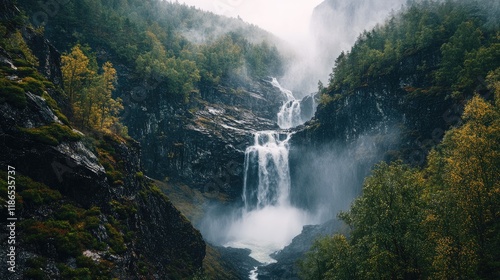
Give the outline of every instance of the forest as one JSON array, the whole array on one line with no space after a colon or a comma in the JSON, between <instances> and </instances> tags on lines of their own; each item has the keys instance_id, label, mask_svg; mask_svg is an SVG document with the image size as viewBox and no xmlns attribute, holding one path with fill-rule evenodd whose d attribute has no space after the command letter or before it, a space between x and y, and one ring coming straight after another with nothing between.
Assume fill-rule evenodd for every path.
<instances>
[{"instance_id":1,"label":"forest","mask_svg":"<svg viewBox=\"0 0 500 280\"><path fill-rule=\"evenodd\" d=\"M364 183L361 196L354 201L349 211L338 214L339 218L347 224L349 229L346 233L325 237L317 240L301 265L301 271L303 279L497 279L499 275L500 213L500 184L498 180L500 173L500 73L498 69L486 76L492 96L490 101L476 95L466 104L463 116L463 124L448 131L444 139L429 155L425 168L410 167L400 161L378 164Z\"/></svg>"},{"instance_id":2,"label":"forest","mask_svg":"<svg viewBox=\"0 0 500 280\"><path fill-rule=\"evenodd\" d=\"M355 94L357 88L369 87L372 80L394 76L400 60L418 53L428 54L426 60L419 60L414 74L422 78L419 86L404 88L414 98L439 95L465 103L460 120L446 132L438 145L429 147L430 151L423 165L416 165L404 159L379 163L364 182L361 195L352 204L349 210L337 215L348 226L345 231L318 239L299 265L302 279L499 279L500 265L500 173L500 32L498 28L498 18L491 17L488 4L469 1L451 1L437 2L425 1L419 4L414 4L401 14L392 17L385 23L363 33L349 52L342 53L337 59L327 87L320 86L323 114L332 114L329 104L341 101L345 95Z\"/></svg>"},{"instance_id":3,"label":"forest","mask_svg":"<svg viewBox=\"0 0 500 280\"><path fill-rule=\"evenodd\" d=\"M94 55L99 60L103 58L94 53L105 49L109 58L134 67L133 72L135 79L155 81L161 81L169 85L168 94L174 100L184 100L193 92L197 92L200 88L217 86L221 83L227 83L234 79L244 81L251 78L282 74L286 58L278 51L276 44L281 44L277 38L256 26L249 25L237 19L224 18L211 13L203 12L192 7L166 1L137 1L133 0L117 1L83 0L85 1L69 1L45 8L36 1L22 1L18 4L22 7L33 26L41 29L48 38L52 40L59 49L69 52L77 44L93 46ZM88 48L87 57L93 51Z\"/></svg>"},{"instance_id":4,"label":"forest","mask_svg":"<svg viewBox=\"0 0 500 280\"><path fill-rule=\"evenodd\" d=\"M215 154L216 146L225 151L234 148L242 160L246 149L233 147L234 135L224 135L223 122L213 116L227 109L226 120L238 122L226 103L218 107L201 97L203 93L226 96L213 102L242 99L244 85L284 75L291 58L281 41L266 31L237 19L222 17L178 3L149 0L110 0L57 1L50 5L34 0L13 1L1 0L0 5L9 8L0 17L0 123L2 147L1 163L33 161L37 168L19 166L17 203L23 221L19 225L25 279L106 279L136 277L147 279L231 279L235 276L231 263L240 260L207 243L187 218L170 203L180 196L187 212L203 212L197 206L207 200L186 200L191 195L196 198L212 195L165 177L154 181L142 167L140 144L131 138L123 116L127 105L119 89L134 85L162 84L149 96L162 118L157 124L162 130L150 132L159 143L172 136L172 148L163 160L175 162L192 145L197 155ZM332 62L332 71L326 83L318 82L318 110L314 118L299 129L317 131L328 130L336 124L336 113L349 106L348 97L359 94L359 100L368 101L361 93L381 80L397 86L401 103L417 100L444 100L442 104L427 104L427 109L454 103L460 110L460 118L448 126L439 141L426 146L424 160L415 165L402 151L392 151L371 169L351 207L336 216L344 224L335 233L320 237L295 265L300 279L500 279L500 123L500 32L497 6L493 2L466 0L425 1L410 1L404 12L392 14L387 21L359 35L355 44ZM154 110L141 103L134 108L140 117L155 119ZM411 82L399 80L402 64L411 61ZM320 141L331 141L312 133L306 138L311 149ZM168 198L161 185L185 190ZM0 173L1 192L7 192L4 169ZM141 123L134 130L145 135L150 128ZM207 184L221 178L207 171ZM411 140L416 131L403 131L401 136ZM239 200L241 185L229 189ZM199 137L207 146L191 141L190 136ZM222 202L226 206L232 198L224 193ZM243 112L258 122L263 119L249 113ZM259 95L254 101L271 103ZM224 166L222 160L209 164ZM213 140L221 135L221 144Z\"/></svg>"}]
</instances>

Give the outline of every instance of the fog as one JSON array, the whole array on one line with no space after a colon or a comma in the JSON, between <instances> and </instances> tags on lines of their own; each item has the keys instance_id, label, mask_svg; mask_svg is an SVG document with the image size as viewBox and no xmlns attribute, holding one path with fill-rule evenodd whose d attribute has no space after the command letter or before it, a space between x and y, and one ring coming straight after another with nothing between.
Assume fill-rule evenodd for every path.
<instances>
[{"instance_id":1,"label":"fog","mask_svg":"<svg viewBox=\"0 0 500 280\"><path fill-rule=\"evenodd\" d=\"M237 204L228 206L214 203L206 207L206 213L201 222L195 226L199 228L205 240L213 244L228 246L234 248L247 248L252 250L250 256L262 263L271 263L275 261L270 257L272 253L282 249L291 242L294 237L301 233L303 226L309 224L315 224L319 222L316 218L307 211L290 205L268 206L263 208L250 211L246 211Z\"/></svg>"},{"instance_id":2,"label":"fog","mask_svg":"<svg viewBox=\"0 0 500 280\"><path fill-rule=\"evenodd\" d=\"M333 218L339 210L346 210L352 201L359 193L359 187L375 162L381 160L389 145L398 141L398 132L393 132L380 142L380 135L363 135L347 147L333 143L312 149L308 147L292 147L290 162L290 196L285 203L247 210L239 203L232 205L222 205L217 203L207 206L204 218L197 226L201 231L205 239L211 243L238 248L248 248L252 250L251 256L260 261L266 263L274 261L268 255L289 244L294 237L300 233L304 225L321 223ZM261 0L256 1L244 0L219 0L215 1L185 0L186 4L219 14L234 17L239 17L244 21L253 23L287 41L293 52L287 66L285 75L279 79L284 88L292 90L295 97L299 98L316 91L319 79L326 85L333 67L335 59L342 51L348 51L363 30L369 30L399 9L406 0L386 0L382 1L368 0L351 1L347 0L307 1Z\"/></svg>"},{"instance_id":3,"label":"fog","mask_svg":"<svg viewBox=\"0 0 500 280\"><path fill-rule=\"evenodd\" d=\"M293 51L292 58L288 63L286 74L280 81L284 87L293 91L297 98L301 98L306 95L316 91L319 79L326 84L333 67L335 59L342 51L348 51L362 31L372 29L377 23L381 23L393 12L398 11L407 0L328 0L324 1L318 0L311 1L307 0L215 0L211 1L201 0L183 0L184 3L225 16L239 18L246 22L254 24L272 33L287 42Z\"/></svg>"},{"instance_id":4,"label":"fog","mask_svg":"<svg viewBox=\"0 0 500 280\"><path fill-rule=\"evenodd\" d=\"M342 51L348 51L361 33L365 30L369 30L381 23L393 13L401 9L402 5L407 0L359 0L355 1L343 0L327 0L316 7L308 25L308 33L298 41L291 41L297 55L296 60L291 63L283 80L284 86L299 93L299 97L315 91L320 80L326 85L333 68L335 60Z\"/></svg>"},{"instance_id":5,"label":"fog","mask_svg":"<svg viewBox=\"0 0 500 280\"><path fill-rule=\"evenodd\" d=\"M241 217L233 222L228 229L227 234L227 239L224 245L236 248L251 248L252 251L250 256L259 261L265 263L270 263L275 261L269 256L275 252L282 249L291 242L294 237L300 234L304 225L317 223L314 217L304 210L288 205L282 206L271 206L243 213Z\"/></svg>"},{"instance_id":6,"label":"fog","mask_svg":"<svg viewBox=\"0 0 500 280\"><path fill-rule=\"evenodd\" d=\"M289 198L286 202L254 209L246 210L240 202L233 205L221 205L215 202L206 209L204 218L196 227L200 229L205 239L210 243L237 248L251 248L251 257L263 263L270 263L275 262L269 255L282 249L291 242L294 237L301 233L304 225L319 224L334 218L339 211L348 209L353 199L359 195L361 185L364 179L369 173L373 165L383 159L385 153L398 143L399 133L396 129L390 129L383 134L367 134L360 136L348 146L336 143L329 143L317 148L305 147L293 147L290 153L290 168L292 181Z\"/></svg>"},{"instance_id":7,"label":"fog","mask_svg":"<svg viewBox=\"0 0 500 280\"><path fill-rule=\"evenodd\" d=\"M395 128L389 128L383 134L374 132L362 135L348 145L333 143L324 144L318 147L305 146L293 147L290 155L292 179L291 200L292 205L302 209L307 209L315 221L324 222L336 217L338 212L348 210L353 200L360 194L362 183L374 165L382 160L388 151L393 150L395 146L399 144L399 131Z\"/></svg>"},{"instance_id":8,"label":"fog","mask_svg":"<svg viewBox=\"0 0 500 280\"><path fill-rule=\"evenodd\" d=\"M213 0L209 1L205 0L182 0L183 3L194 6L203 10L230 17L239 18L246 22L256 25L290 42L295 42L299 38L304 37L308 31L309 21L313 10L322 0L298 0L293 1L287 0Z\"/></svg>"}]
</instances>

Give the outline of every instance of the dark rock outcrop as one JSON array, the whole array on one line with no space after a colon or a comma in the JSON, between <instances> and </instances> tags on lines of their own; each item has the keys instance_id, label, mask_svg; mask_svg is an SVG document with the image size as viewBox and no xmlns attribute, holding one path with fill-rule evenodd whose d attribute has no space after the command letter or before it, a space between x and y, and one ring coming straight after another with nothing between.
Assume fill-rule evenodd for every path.
<instances>
[{"instance_id":1,"label":"dark rock outcrop","mask_svg":"<svg viewBox=\"0 0 500 280\"><path fill-rule=\"evenodd\" d=\"M144 165L149 175L161 179L166 177L182 181L194 188L207 192L219 193L232 199L240 198L243 178L242 174L245 148L253 141L252 135L256 131L277 129L276 116L284 97L281 92L267 81L262 80L257 82L241 83L237 90L227 87L209 88L201 91L201 96L192 98L188 108L185 104L170 101L162 92L162 83L152 90L138 94L131 92L131 96L142 95L140 99L130 98L126 121L130 134L143 145Z\"/></svg>"},{"instance_id":2,"label":"dark rock outcrop","mask_svg":"<svg viewBox=\"0 0 500 280\"><path fill-rule=\"evenodd\" d=\"M17 219L16 272L8 275L9 279L26 279L41 274L51 279L77 278L89 275L123 279L184 279L193 275L201 269L205 251L205 244L200 234L142 172L140 145L136 141L90 131L86 135L71 128L60 120L44 98L27 91L23 93L26 103L24 107L7 100L0 101L0 161L2 181L9 165L14 167L17 181L16 214ZM31 30L25 29L26 38L40 62L40 71L54 84L60 83L59 54L48 42ZM0 48L0 59L4 65L16 65L10 53ZM47 94L56 100L62 98L54 87L47 87ZM2 232L0 238L2 244L7 244L7 232ZM4 213L6 201L2 198L1 208ZM0 260L6 264L6 255L2 254ZM15 75L9 79L21 79ZM109 162L105 169L103 162ZM118 175L118 180L110 180Z\"/></svg>"}]
</instances>

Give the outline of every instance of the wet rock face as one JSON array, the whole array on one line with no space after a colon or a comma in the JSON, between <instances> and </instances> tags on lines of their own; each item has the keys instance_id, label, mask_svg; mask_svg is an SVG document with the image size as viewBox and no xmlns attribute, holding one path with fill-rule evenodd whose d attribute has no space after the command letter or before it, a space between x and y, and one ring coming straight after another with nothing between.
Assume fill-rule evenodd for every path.
<instances>
[{"instance_id":1,"label":"wet rock face","mask_svg":"<svg viewBox=\"0 0 500 280\"><path fill-rule=\"evenodd\" d=\"M57 49L49 43L47 39L41 35L36 33L31 29L23 29L23 36L32 50L34 55L38 58L39 62L38 70L46 76L50 80L56 85L62 85L62 79L61 64L60 59L61 55Z\"/></svg>"},{"instance_id":2,"label":"wet rock face","mask_svg":"<svg viewBox=\"0 0 500 280\"><path fill-rule=\"evenodd\" d=\"M351 200L359 193L363 180L375 163L384 160L400 159L411 165L422 165L429 150L441 140L446 130L460 120L462 104L447 97L445 93L430 90L432 82L427 74L417 69L423 60L430 65L438 65L439 50L429 49L405 57L392 72L366 81L366 85L353 90L341 89L331 93L334 100L326 104L320 104L313 120L300 127L291 140L290 161L292 188L292 202L297 206L312 210L320 204L331 205L333 215L336 211L348 208ZM321 201L325 197L330 197L332 201ZM325 194L325 190L331 190L329 194ZM339 200L339 193L344 196Z\"/></svg>"},{"instance_id":3,"label":"wet rock face","mask_svg":"<svg viewBox=\"0 0 500 280\"><path fill-rule=\"evenodd\" d=\"M2 166L15 166L16 172L59 191L67 203L74 203L85 209L96 206L100 208L103 214L100 223L106 223L110 216L117 215L110 206L111 201L132 205L136 210L135 214L125 219L123 233L134 232L136 237L135 241L128 245L125 251L109 260L115 267L113 274L122 279L129 279L138 273L138 256L142 256L141 261L154 269L153 279L163 279L172 275L185 276L194 274L197 269L201 268L205 252L205 244L200 233L159 193L151 192L147 182L136 178L136 174L140 171L140 152L137 143L111 143L116 153L115 158L123 163L124 175L122 186L110 185L104 169L94 153L80 141L72 142L62 142L54 147L20 135L17 129L27 123L42 125L51 124L43 122L47 108L42 108L29 98L27 108L20 112L15 113L16 109L7 104L2 104L0 119L0 128L2 147L0 162ZM42 213L53 213L59 206L55 205L44 205L39 209L26 206L21 218L30 219ZM19 247L19 263L24 263L27 257L31 259L41 253L36 249L29 247ZM56 254L42 253L40 254L50 262L61 257ZM104 235L102 239L106 240L110 236ZM23 275L23 269L17 275ZM18 238L23 238L22 233Z\"/></svg>"},{"instance_id":4,"label":"wet rock face","mask_svg":"<svg viewBox=\"0 0 500 280\"><path fill-rule=\"evenodd\" d=\"M240 198L243 178L244 149L252 142L252 136L255 131L276 129L276 115L284 99L280 91L267 81L261 81L241 84L232 88L226 87L211 88L202 90L199 98L192 99L188 107L184 104L170 101L162 92L161 86L147 93L141 102L129 102L130 113L126 119L130 135L139 141L143 147L143 163L148 174L159 179L169 178L181 180L191 186L206 192L220 193L232 199Z\"/></svg>"},{"instance_id":5,"label":"wet rock face","mask_svg":"<svg viewBox=\"0 0 500 280\"><path fill-rule=\"evenodd\" d=\"M60 199L39 205L20 201L18 217L21 221L45 222L54 218L54 213L60 211L61 205L70 205L86 211L97 206L99 213L96 228L88 231L91 236L108 245L112 237L110 231L105 227L112 219L117 225L114 235L122 237L128 235L122 251L114 252L105 246L97 251L92 246L83 248L81 253L90 257L94 260L105 259L110 267L110 278L129 279L139 279L140 274L149 279L186 279L195 274L202 266L202 261L205 255L205 244L201 235L171 203L152 184L142 171L140 144L132 140L118 140L106 135L84 135L63 124L55 115L44 99L29 92L25 92L26 106L16 106L7 102L0 102L0 164L5 172L7 165L14 166L18 177L28 178L37 184L42 183L51 191L60 193ZM76 267L75 258L60 254L54 246L54 241L41 242L34 244L26 241L27 234L39 234L23 230L18 230L19 245L16 250L18 270L10 279L25 279L29 267L27 260L41 257L46 263L41 272L50 278L61 278L61 272L56 264L63 263L69 267ZM39 71L55 83L61 80L57 51L42 38L35 36L30 41L42 67ZM43 141L44 132L34 135L27 132L31 130L51 126L56 126L80 135L79 139L68 140L55 134L58 139L57 143ZM110 181L108 172L101 163L102 158L96 145L104 145L109 150L105 151L117 162L115 169L122 174L121 180L114 182ZM9 54L0 48L0 60L8 65L14 63ZM119 212L114 205L124 205L133 211ZM49 95L58 100L57 92L51 89L47 89ZM28 186L18 186L19 193ZM2 243L7 241L1 235ZM5 254L0 260L5 262Z\"/></svg>"}]
</instances>

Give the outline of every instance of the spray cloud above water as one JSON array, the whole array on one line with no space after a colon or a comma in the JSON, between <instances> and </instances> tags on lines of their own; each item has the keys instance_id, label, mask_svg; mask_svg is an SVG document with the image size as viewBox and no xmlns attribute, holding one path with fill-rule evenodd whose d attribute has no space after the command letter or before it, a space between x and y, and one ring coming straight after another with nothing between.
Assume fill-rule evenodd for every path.
<instances>
[{"instance_id":1,"label":"spray cloud above water","mask_svg":"<svg viewBox=\"0 0 500 280\"><path fill-rule=\"evenodd\" d=\"M328 147L325 151L303 154L312 161L299 167L301 182L292 183L288 161L288 142L292 133L283 131L256 132L254 144L247 148L245 155L245 184L242 195L244 207L239 209L217 206L205 216L205 220L198 226L207 240L215 243L238 248L252 248L252 257L262 262L272 262L269 254L282 248L291 242L292 238L300 233L304 225L317 223L333 217L334 213L324 210L334 199L338 200L337 210L343 209L356 194L342 195L340 187L352 186L353 182L362 180L360 174L350 174L349 171L358 169L356 163L352 162L352 153ZM256 24L289 42L294 52L293 58L289 63L285 76L280 79L282 86L277 81L273 81L286 97L286 101L277 117L281 129L289 129L301 124L299 99L317 90L318 79L325 82L333 68L335 59L343 50L348 51L362 31L370 29L390 15L391 11L399 9L406 0L387 0L383 1L367 0L354 1L343 0L307 1L259 0L222 0L208 1L184 0L186 4L227 16L240 17L245 21ZM368 138L355 145L352 151L359 151L373 141ZM376 147L371 149L375 159L379 157ZM297 185L301 189L292 189Z\"/></svg>"}]
</instances>

